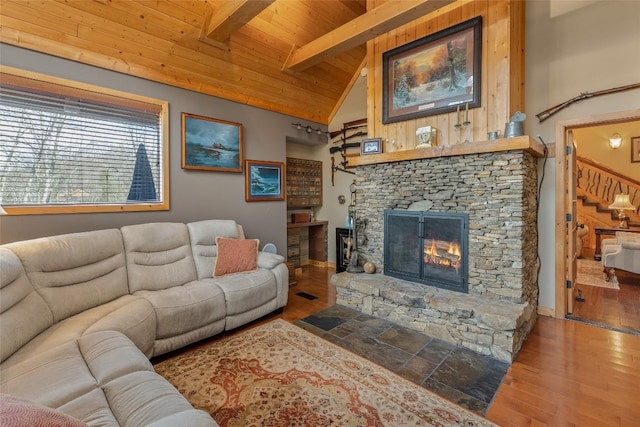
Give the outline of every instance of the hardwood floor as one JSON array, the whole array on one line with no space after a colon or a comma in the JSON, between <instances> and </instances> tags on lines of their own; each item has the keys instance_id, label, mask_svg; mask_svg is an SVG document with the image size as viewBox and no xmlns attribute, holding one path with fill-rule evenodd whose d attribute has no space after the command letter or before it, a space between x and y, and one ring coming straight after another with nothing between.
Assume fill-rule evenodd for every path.
<instances>
[{"instance_id":1,"label":"hardwood floor","mask_svg":"<svg viewBox=\"0 0 640 427\"><path fill-rule=\"evenodd\" d=\"M617 329L617 330L640 334L640 275L617 269L616 274L618 278L620 289L610 289L594 286L585 285L577 282L573 292L574 300L572 316L580 320ZM579 302L574 299L580 294L584 298L584 302Z\"/></svg>"},{"instance_id":2,"label":"hardwood floor","mask_svg":"<svg viewBox=\"0 0 640 427\"><path fill-rule=\"evenodd\" d=\"M638 426L640 422L640 408L638 396L640 389L640 337L570 321L540 316L537 323L514 363L510 367L487 414L487 418L501 425L510 426Z\"/></svg>"},{"instance_id":3,"label":"hardwood floor","mask_svg":"<svg viewBox=\"0 0 640 427\"><path fill-rule=\"evenodd\" d=\"M539 316L538 321L524 345L517 359L510 367L486 415L489 420L504 426L640 426L640 337L570 321ZM322 268L306 266L295 286L291 286L288 305L280 315L268 317L265 321L278 317L293 322L334 304L335 300L335 288L328 283L332 272ZM319 298L311 301L295 294L305 292Z\"/></svg>"}]
</instances>

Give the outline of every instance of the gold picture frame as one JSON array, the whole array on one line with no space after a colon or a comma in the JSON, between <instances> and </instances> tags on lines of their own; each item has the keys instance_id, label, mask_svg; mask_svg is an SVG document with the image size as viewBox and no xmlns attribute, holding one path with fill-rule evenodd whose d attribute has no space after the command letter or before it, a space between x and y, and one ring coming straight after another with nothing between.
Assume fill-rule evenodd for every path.
<instances>
[{"instance_id":1,"label":"gold picture frame","mask_svg":"<svg viewBox=\"0 0 640 427\"><path fill-rule=\"evenodd\" d=\"M182 169L229 172L243 172L242 124L182 112Z\"/></svg>"}]
</instances>

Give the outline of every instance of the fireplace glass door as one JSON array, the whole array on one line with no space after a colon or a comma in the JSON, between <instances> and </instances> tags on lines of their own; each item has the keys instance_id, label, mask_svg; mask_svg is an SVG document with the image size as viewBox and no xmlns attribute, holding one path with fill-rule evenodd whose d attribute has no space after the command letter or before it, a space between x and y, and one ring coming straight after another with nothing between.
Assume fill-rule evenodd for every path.
<instances>
[{"instance_id":1,"label":"fireplace glass door","mask_svg":"<svg viewBox=\"0 0 640 427\"><path fill-rule=\"evenodd\" d=\"M386 210L385 214L384 243L384 271L386 275L437 287L463 292L468 292L467 260L468 252L468 215L463 213Z\"/></svg>"}]
</instances>

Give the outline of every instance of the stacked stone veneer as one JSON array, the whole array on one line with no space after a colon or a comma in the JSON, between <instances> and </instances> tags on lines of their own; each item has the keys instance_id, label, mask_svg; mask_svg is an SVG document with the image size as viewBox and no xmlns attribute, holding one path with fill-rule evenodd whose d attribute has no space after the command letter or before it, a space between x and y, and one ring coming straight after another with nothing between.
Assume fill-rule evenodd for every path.
<instances>
[{"instance_id":1,"label":"stacked stone veneer","mask_svg":"<svg viewBox=\"0 0 640 427\"><path fill-rule=\"evenodd\" d=\"M358 217L366 219L365 240L360 234L359 249L360 264L370 260L378 267L378 275L340 273L334 276L333 282L337 288L337 302L375 316L382 317L428 334L507 361L513 360L534 323L538 297L537 276L537 160L525 151L465 155L360 166L356 169ZM444 212L467 212L469 216L469 294L464 294L380 275L383 265L384 209L411 209Z\"/></svg>"}]
</instances>

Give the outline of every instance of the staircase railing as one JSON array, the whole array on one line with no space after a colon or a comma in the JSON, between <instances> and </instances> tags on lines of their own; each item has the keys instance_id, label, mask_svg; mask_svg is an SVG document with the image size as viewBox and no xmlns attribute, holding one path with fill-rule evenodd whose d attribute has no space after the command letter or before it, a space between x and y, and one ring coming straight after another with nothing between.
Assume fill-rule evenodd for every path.
<instances>
[{"instance_id":1,"label":"staircase railing","mask_svg":"<svg viewBox=\"0 0 640 427\"><path fill-rule=\"evenodd\" d=\"M605 207L614 202L615 194L629 194L631 203L636 207L636 213L640 205L640 182L631 178L625 176L593 160L577 156L577 189L584 194L590 195Z\"/></svg>"}]
</instances>

